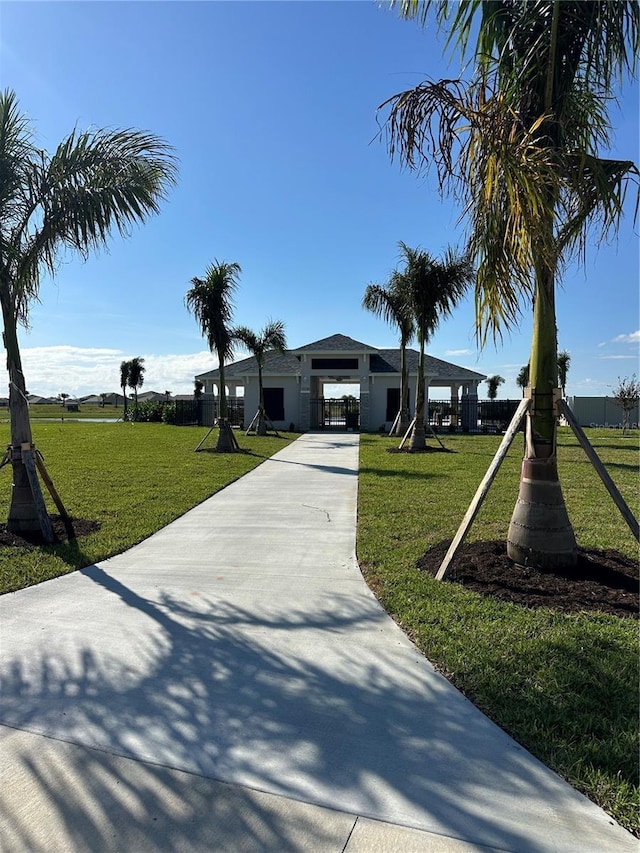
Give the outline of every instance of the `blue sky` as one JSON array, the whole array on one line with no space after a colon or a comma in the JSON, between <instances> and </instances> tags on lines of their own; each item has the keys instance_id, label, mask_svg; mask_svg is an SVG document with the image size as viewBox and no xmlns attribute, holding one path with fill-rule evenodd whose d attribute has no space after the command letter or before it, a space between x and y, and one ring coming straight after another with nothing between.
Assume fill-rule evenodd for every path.
<instances>
[{"instance_id":1,"label":"blue sky","mask_svg":"<svg viewBox=\"0 0 640 853\"><path fill-rule=\"evenodd\" d=\"M67 258L53 280L43 280L40 303L32 306L30 331L20 333L29 392L81 394L117 390L120 360L140 355L146 359L145 390L191 392L194 374L217 366L183 300L193 275L202 276L213 258L241 263L242 273L234 320L257 330L270 318L285 320L289 346L298 346L338 332L375 346L397 347L395 330L359 307L367 283L384 282L398 261L398 240L437 254L464 238L455 205L438 197L433 179L416 177L390 161L376 121L376 108L384 99L429 77L456 76L459 61L442 59L442 44L432 27L424 31L374 2L3 2L0 6L0 86L16 90L22 110L32 118L39 144L50 151L74 127L134 127L160 134L177 150L180 180L159 214L125 240L115 235L107 249L85 263ZM617 240L610 246L590 246L585 269L569 268L558 296L559 346L571 352L568 394L609 395L618 378L638 371L639 316L638 295L638 238L630 203ZM474 332L472 295L441 325L427 349L433 356L507 379L498 396L519 397L514 377L529 358L530 312L526 307L520 328L479 352ZM638 86L628 89L612 114L616 131L614 155L638 161Z\"/></svg>"}]
</instances>

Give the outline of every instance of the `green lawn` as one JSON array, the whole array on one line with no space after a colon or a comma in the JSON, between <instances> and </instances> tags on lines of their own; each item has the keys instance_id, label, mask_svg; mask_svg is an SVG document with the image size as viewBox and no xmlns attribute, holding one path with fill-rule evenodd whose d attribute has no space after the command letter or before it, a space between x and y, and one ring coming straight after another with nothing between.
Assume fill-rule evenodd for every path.
<instances>
[{"instance_id":1,"label":"green lawn","mask_svg":"<svg viewBox=\"0 0 640 853\"><path fill-rule=\"evenodd\" d=\"M234 454L195 453L194 449L207 431L204 427L174 427L161 424L129 423L98 424L66 421L58 423L35 422L33 426L34 441L44 457L47 470L70 516L100 521L101 530L76 541L47 548L0 548L0 592L5 592L40 582L114 555L142 540L260 463L297 436L283 433L281 438L270 436L263 438L239 436L240 446L250 452ZM11 468L7 466L0 470L0 520L6 520L11 487ZM0 425L0 438L6 447L9 441L8 425ZM45 489L45 494L51 513L57 512ZM206 442L206 447L215 446L215 434Z\"/></svg>"},{"instance_id":2,"label":"green lawn","mask_svg":"<svg viewBox=\"0 0 640 853\"><path fill-rule=\"evenodd\" d=\"M57 420L61 421L84 419L115 419L123 417L123 408L110 405L105 406L80 404L78 411L71 411L59 404L45 404L41 405L30 405L29 410L30 420ZM7 407L0 407L0 423L9 423L9 411Z\"/></svg>"},{"instance_id":3,"label":"green lawn","mask_svg":"<svg viewBox=\"0 0 640 853\"><path fill-rule=\"evenodd\" d=\"M593 614L564 615L548 610L534 610L482 597L453 583L440 583L415 569L416 560L434 543L453 536L500 442L499 436L442 437L451 454L387 454L398 440L364 434L361 439L358 520L358 555L362 571L384 606L429 658L469 698L517 740L630 829L638 832L638 622ZM614 548L637 558L638 546L573 436L562 429L559 442L559 465L569 512L580 545ZM517 437L469 534L467 540L505 538L517 491L522 442ZM638 513L638 440L605 430L589 436L627 502Z\"/></svg>"},{"instance_id":4,"label":"green lawn","mask_svg":"<svg viewBox=\"0 0 640 853\"><path fill-rule=\"evenodd\" d=\"M635 832L638 828L638 696L637 621L593 614L566 615L501 603L419 573L414 563L431 544L452 537L501 439L490 436L443 436L444 443L454 452L447 454L389 454L398 441L379 436L361 435L358 519L358 556L365 576L383 604L436 666L477 705L532 752ZM296 436L259 438L239 436L240 444L251 452L238 454L193 453L205 429L154 424L34 423L34 440L71 515L101 521L101 530L74 543L45 548L0 549L0 592L18 589L108 557L141 540L252 468ZM560 468L569 511L580 545L615 548L637 557L637 545L575 439L562 429L559 442ZM504 538L516 495L522 446L517 438L467 539ZM589 435L614 480L636 514L638 490L638 437L624 438L611 430ZM0 469L0 519L6 518L11 482L10 468ZM0 439L9 444L8 426L0 423Z\"/></svg>"}]
</instances>

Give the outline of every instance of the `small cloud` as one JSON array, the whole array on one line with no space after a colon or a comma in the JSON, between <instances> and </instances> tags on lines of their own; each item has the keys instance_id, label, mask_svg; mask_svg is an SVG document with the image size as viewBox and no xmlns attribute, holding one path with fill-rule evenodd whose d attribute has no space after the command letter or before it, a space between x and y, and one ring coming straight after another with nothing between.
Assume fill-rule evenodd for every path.
<instances>
[{"instance_id":1,"label":"small cloud","mask_svg":"<svg viewBox=\"0 0 640 853\"><path fill-rule=\"evenodd\" d=\"M598 348L602 348L602 347L606 346L606 342L601 342L597 344Z\"/></svg>"},{"instance_id":2,"label":"small cloud","mask_svg":"<svg viewBox=\"0 0 640 853\"><path fill-rule=\"evenodd\" d=\"M473 351L467 348L463 349L445 350L445 356L454 356L469 355L473 354Z\"/></svg>"},{"instance_id":3,"label":"small cloud","mask_svg":"<svg viewBox=\"0 0 640 853\"><path fill-rule=\"evenodd\" d=\"M597 357L601 360L628 360L633 359L634 361L636 357L633 355L602 355Z\"/></svg>"},{"instance_id":4,"label":"small cloud","mask_svg":"<svg viewBox=\"0 0 640 853\"><path fill-rule=\"evenodd\" d=\"M640 330L638 330L629 334L621 334L612 339L612 343L624 343L635 344L640 343Z\"/></svg>"}]
</instances>

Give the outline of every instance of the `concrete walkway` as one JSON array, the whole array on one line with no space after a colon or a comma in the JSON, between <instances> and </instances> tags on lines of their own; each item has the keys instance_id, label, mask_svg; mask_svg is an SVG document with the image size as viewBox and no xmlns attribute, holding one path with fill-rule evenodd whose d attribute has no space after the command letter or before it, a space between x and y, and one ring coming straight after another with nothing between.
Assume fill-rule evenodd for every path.
<instances>
[{"instance_id":1,"label":"concrete walkway","mask_svg":"<svg viewBox=\"0 0 640 853\"><path fill-rule=\"evenodd\" d=\"M0 846L4 853L90 851L264 851L448 853L483 850L579 853L638 850L637 841L505 735L440 676L381 609L361 578L355 556L358 435L307 434L247 475L138 546L100 565L0 598L1 727Z\"/></svg>"}]
</instances>

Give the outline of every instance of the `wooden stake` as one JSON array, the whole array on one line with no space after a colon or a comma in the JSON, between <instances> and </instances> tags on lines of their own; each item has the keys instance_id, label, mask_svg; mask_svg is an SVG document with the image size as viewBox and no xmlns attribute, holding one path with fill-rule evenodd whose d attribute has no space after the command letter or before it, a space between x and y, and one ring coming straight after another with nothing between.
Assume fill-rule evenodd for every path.
<instances>
[{"instance_id":1,"label":"wooden stake","mask_svg":"<svg viewBox=\"0 0 640 853\"><path fill-rule=\"evenodd\" d=\"M42 454L34 448L35 454L35 459L38 470L59 512L65 526L66 531L69 538L75 538L75 533L71 518L67 512L65 507L52 481L47 472Z\"/></svg>"},{"instance_id":2,"label":"wooden stake","mask_svg":"<svg viewBox=\"0 0 640 853\"><path fill-rule=\"evenodd\" d=\"M559 398L556 402L557 407L569 424L586 454L599 476L637 541L640 541L640 527L632 512L626 503L588 439L565 400Z\"/></svg>"},{"instance_id":3,"label":"wooden stake","mask_svg":"<svg viewBox=\"0 0 640 853\"><path fill-rule=\"evenodd\" d=\"M410 434L416 421L416 417L414 417L411 422L400 444L399 448L401 451Z\"/></svg>"},{"instance_id":4,"label":"wooden stake","mask_svg":"<svg viewBox=\"0 0 640 853\"><path fill-rule=\"evenodd\" d=\"M514 439L522 420L531 402L529 398L523 398L516 411L490 466L477 490L475 495L435 577L438 580L442 580L461 545L486 496L489 489Z\"/></svg>"}]
</instances>

